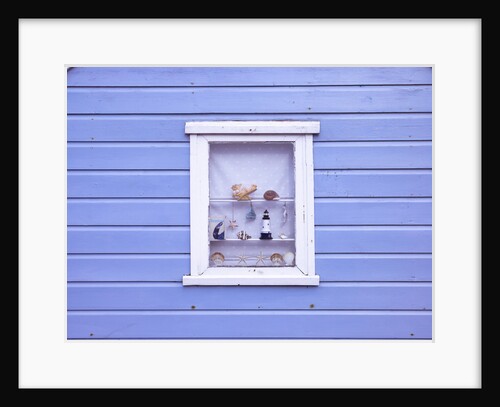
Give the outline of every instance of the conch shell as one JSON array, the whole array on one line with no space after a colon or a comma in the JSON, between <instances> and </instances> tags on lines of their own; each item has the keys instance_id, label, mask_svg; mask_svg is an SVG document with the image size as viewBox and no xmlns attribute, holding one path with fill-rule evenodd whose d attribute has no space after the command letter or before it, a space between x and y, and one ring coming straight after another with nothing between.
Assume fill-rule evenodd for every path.
<instances>
[{"instance_id":1,"label":"conch shell","mask_svg":"<svg viewBox=\"0 0 500 407\"><path fill-rule=\"evenodd\" d=\"M242 200L249 200L251 199L249 195L255 191L257 190L257 185L253 184L249 187L242 187L242 184L235 184L231 187L233 191L232 196L239 201Z\"/></svg>"}]
</instances>

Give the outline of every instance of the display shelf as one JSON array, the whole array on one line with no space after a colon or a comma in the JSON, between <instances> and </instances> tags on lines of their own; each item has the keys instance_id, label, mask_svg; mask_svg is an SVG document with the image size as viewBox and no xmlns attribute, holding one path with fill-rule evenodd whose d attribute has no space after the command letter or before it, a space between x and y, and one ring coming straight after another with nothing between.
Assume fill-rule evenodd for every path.
<instances>
[{"instance_id":1,"label":"display shelf","mask_svg":"<svg viewBox=\"0 0 500 407\"><path fill-rule=\"evenodd\" d=\"M212 202L228 202L241 203L262 202L272 203L273 202L277 203L282 202L292 202L295 200L292 198L281 198L277 200L267 200L263 198L257 198L249 200L238 200L230 198L210 198L209 201Z\"/></svg>"},{"instance_id":2,"label":"display shelf","mask_svg":"<svg viewBox=\"0 0 500 407\"><path fill-rule=\"evenodd\" d=\"M291 238L287 238L283 239L279 238L267 239L263 239L255 238L243 240L244 239L233 238L229 238L227 239L215 240L211 240L210 243L217 242L233 242L237 241L244 242L288 242L295 241L295 239Z\"/></svg>"}]
</instances>

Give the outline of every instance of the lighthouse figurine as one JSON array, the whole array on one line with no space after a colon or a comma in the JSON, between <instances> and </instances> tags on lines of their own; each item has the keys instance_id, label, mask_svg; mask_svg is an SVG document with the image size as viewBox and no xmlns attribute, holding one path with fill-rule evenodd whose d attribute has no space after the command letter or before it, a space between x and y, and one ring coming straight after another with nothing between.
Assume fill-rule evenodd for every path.
<instances>
[{"instance_id":1,"label":"lighthouse figurine","mask_svg":"<svg viewBox=\"0 0 500 407\"><path fill-rule=\"evenodd\" d=\"M269 240L273 239L272 236L270 228L270 219L268 210L265 210L262 219L262 223L261 234L260 239L265 240Z\"/></svg>"}]
</instances>

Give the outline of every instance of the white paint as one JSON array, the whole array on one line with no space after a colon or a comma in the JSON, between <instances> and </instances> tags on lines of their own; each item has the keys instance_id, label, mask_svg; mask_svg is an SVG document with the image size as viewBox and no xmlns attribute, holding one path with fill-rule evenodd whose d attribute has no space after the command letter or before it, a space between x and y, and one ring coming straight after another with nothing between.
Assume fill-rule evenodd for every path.
<instances>
[{"instance_id":1,"label":"white paint","mask_svg":"<svg viewBox=\"0 0 500 407\"><path fill-rule=\"evenodd\" d=\"M187 135L196 134L223 134L234 135L241 134L245 135L252 134L316 134L320 131L320 121L201 121L199 122L186 122L185 131Z\"/></svg>"},{"instance_id":2,"label":"white paint","mask_svg":"<svg viewBox=\"0 0 500 407\"><path fill-rule=\"evenodd\" d=\"M298 130L319 132L319 122L187 122L186 131L197 131L190 135L190 202L191 274L183 278L183 285L319 285L319 277L315 275L314 214L314 178L312 162L313 138L311 134L298 134ZM279 267L279 276L276 276L276 267L209 267L209 242L207 234L207 222L209 215L209 142L293 142L296 167L295 172L295 267ZM212 134L220 131L224 134ZM291 134L281 134L287 131Z\"/></svg>"}]
</instances>

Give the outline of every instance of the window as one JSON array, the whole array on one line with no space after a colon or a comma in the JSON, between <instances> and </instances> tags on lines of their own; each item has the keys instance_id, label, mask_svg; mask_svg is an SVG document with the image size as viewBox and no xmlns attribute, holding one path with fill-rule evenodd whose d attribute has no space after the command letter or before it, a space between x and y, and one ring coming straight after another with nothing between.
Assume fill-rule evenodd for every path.
<instances>
[{"instance_id":1,"label":"window","mask_svg":"<svg viewBox=\"0 0 500 407\"><path fill-rule=\"evenodd\" d=\"M185 131L190 137L191 273L183 278L183 285L319 285L319 276L315 275L313 156L312 141L313 135L319 133L319 122L276 121L256 122L187 122Z\"/></svg>"}]
</instances>

